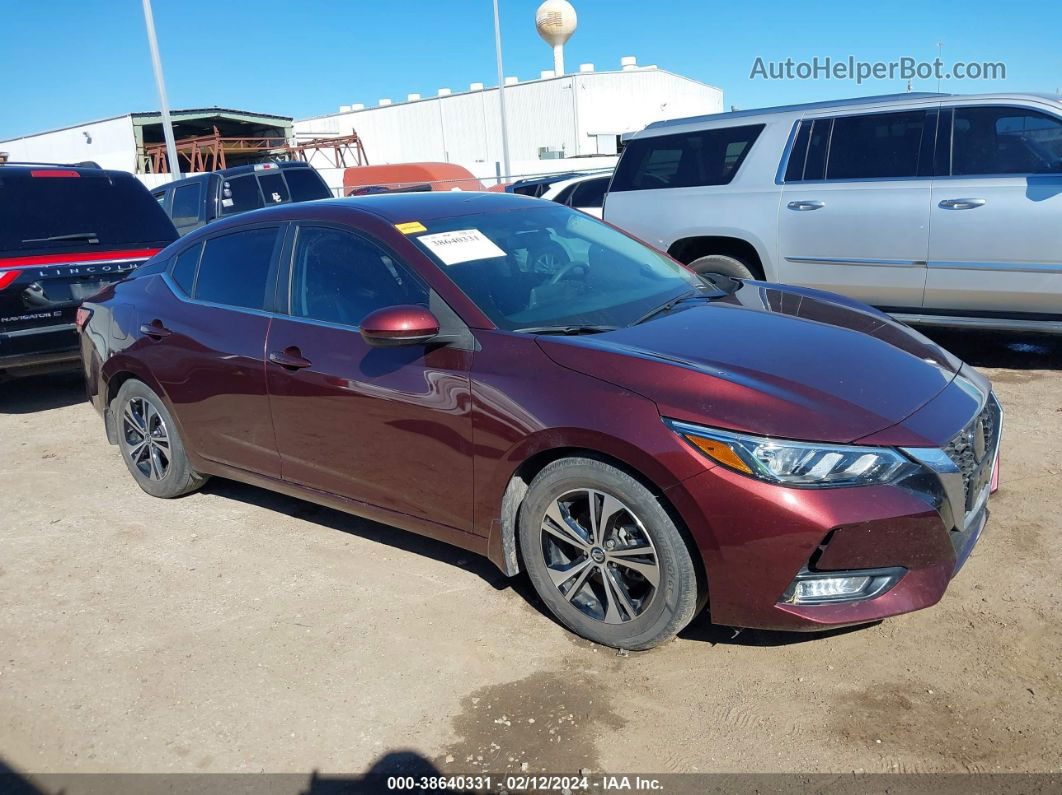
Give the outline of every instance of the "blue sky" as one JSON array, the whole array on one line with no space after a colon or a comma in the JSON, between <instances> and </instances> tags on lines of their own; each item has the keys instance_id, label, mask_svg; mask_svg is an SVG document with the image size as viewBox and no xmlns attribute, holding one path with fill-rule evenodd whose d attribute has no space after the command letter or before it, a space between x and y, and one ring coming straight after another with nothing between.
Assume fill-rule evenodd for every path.
<instances>
[{"instance_id":1,"label":"blue sky","mask_svg":"<svg viewBox=\"0 0 1062 795\"><path fill-rule=\"evenodd\" d=\"M895 2L716 2L685 0L574 0L581 22L565 53L569 69L590 61L599 69L616 68L623 54L722 87L726 106L747 107L903 90L903 81L763 81L748 77L757 56L770 60L810 60L813 56L888 61L907 56L931 61L943 40L943 61L1004 61L1007 80L945 82L943 89L965 93L995 90L1057 91L1062 85L1062 3L1043 0ZM466 88L470 82L496 83L490 0L212 0L153 0L172 107L222 106L301 117L334 111L341 104L403 98L410 92L433 94L439 87ZM0 63L0 139L157 106L139 0L37 0L1 0L0 15L5 31ZM539 0L500 0L506 73L527 79L552 66L550 51L534 31L533 16ZM914 80L915 90L936 90L936 80Z\"/></svg>"}]
</instances>

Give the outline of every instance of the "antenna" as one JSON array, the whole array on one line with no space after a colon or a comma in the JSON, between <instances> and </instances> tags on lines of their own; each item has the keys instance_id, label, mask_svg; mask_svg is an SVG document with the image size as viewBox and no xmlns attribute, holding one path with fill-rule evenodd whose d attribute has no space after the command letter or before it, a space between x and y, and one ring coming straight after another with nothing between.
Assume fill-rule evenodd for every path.
<instances>
[{"instance_id":1,"label":"antenna","mask_svg":"<svg viewBox=\"0 0 1062 795\"><path fill-rule=\"evenodd\" d=\"M944 45L943 41L937 41L938 53L938 60L942 65L942 50ZM941 81L938 72L937 87L937 92L940 92L941 85ZM940 66L937 67L939 70Z\"/></svg>"}]
</instances>

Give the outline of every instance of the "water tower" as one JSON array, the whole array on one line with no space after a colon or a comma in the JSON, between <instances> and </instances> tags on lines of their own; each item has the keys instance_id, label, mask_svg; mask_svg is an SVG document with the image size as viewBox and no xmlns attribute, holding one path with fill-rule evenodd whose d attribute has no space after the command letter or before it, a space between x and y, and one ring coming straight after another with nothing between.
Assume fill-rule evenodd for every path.
<instances>
[{"instance_id":1,"label":"water tower","mask_svg":"<svg viewBox=\"0 0 1062 795\"><path fill-rule=\"evenodd\" d=\"M559 76L564 74L564 66L563 49L564 45L575 31L577 24L577 14L571 3L566 0L546 0L538 8L536 12L536 27L539 34L544 41L553 47L554 59L554 75Z\"/></svg>"}]
</instances>

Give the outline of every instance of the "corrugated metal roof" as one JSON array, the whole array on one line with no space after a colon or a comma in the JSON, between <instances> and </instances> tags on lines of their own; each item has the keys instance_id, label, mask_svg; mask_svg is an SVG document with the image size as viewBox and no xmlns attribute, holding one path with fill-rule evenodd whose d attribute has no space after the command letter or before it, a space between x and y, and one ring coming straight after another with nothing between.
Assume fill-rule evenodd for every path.
<instances>
[{"instance_id":1,"label":"corrugated metal roof","mask_svg":"<svg viewBox=\"0 0 1062 795\"><path fill-rule=\"evenodd\" d=\"M107 122L125 118L143 118L154 117L161 118L161 111L145 111L124 113L117 115L35 132L4 139L0 143L19 140ZM228 114L248 116L265 119L276 119L291 122L293 117L259 113L258 112L214 107L216 108L182 109L171 109L171 116L181 116L185 118L199 116L211 116L221 114Z\"/></svg>"},{"instance_id":2,"label":"corrugated metal roof","mask_svg":"<svg viewBox=\"0 0 1062 795\"><path fill-rule=\"evenodd\" d=\"M180 109L171 109L170 116L209 116L230 114L291 121L294 117L262 113L247 110L213 107L208 108ZM161 111L147 111L143 112L133 112L127 115L134 117L161 117Z\"/></svg>"}]
</instances>

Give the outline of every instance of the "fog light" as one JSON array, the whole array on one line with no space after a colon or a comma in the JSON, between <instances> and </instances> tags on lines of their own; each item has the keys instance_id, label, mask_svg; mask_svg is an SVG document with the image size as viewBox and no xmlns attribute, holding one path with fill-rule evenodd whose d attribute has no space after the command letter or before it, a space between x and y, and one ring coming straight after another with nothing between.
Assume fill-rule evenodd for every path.
<instances>
[{"instance_id":1,"label":"fog light","mask_svg":"<svg viewBox=\"0 0 1062 795\"><path fill-rule=\"evenodd\" d=\"M804 571L800 572L783 594L781 601L792 604L808 605L863 601L882 595L897 583L907 570L900 568L827 573Z\"/></svg>"}]
</instances>

